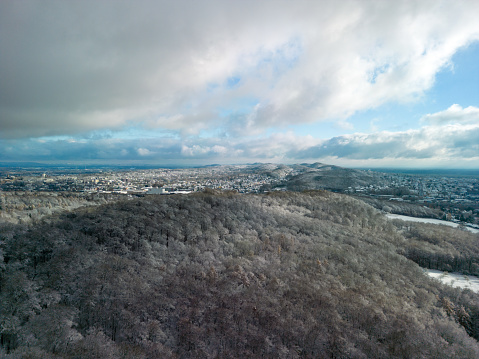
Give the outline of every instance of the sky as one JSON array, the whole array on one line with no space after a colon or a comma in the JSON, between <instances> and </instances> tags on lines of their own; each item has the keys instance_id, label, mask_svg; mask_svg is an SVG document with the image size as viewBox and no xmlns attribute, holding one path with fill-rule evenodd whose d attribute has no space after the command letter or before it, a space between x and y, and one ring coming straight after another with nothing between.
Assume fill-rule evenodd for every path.
<instances>
[{"instance_id":1,"label":"sky","mask_svg":"<svg viewBox=\"0 0 479 359\"><path fill-rule=\"evenodd\" d=\"M349 167L432 168L479 168L479 0L412 0L390 1L368 0L263 0L92 1L2 0L0 4L0 162L31 162L85 164L149 164L167 166L252 163L257 162L286 163L321 162Z\"/></svg>"}]
</instances>

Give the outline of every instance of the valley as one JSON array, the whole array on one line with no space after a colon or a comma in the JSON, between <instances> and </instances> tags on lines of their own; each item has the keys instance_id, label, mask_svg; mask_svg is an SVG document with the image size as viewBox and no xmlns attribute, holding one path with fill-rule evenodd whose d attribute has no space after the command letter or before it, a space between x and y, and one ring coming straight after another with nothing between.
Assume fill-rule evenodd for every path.
<instances>
[{"instance_id":1,"label":"valley","mask_svg":"<svg viewBox=\"0 0 479 359\"><path fill-rule=\"evenodd\" d=\"M19 194L25 200L30 195L35 196L39 193L51 197L49 193L81 198L81 202L109 201L147 195L201 192L206 188L235 191L239 193L265 193L273 191L284 191L325 190L352 195L385 212L416 217L443 219L451 222L479 226L479 177L476 172L446 171L432 172L428 171L402 172L360 170L318 163L308 164L304 163L289 165L278 164L220 165L190 168L130 169L119 168L85 169L56 167L42 168L34 167L0 168L0 205L4 213L16 212L9 217L26 219L11 202Z\"/></svg>"}]
</instances>

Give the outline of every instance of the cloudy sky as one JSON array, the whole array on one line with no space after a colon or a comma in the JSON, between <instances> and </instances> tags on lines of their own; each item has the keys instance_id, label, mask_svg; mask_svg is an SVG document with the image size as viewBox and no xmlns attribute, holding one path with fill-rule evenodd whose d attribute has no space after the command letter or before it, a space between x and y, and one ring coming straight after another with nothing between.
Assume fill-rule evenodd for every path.
<instances>
[{"instance_id":1,"label":"cloudy sky","mask_svg":"<svg viewBox=\"0 0 479 359\"><path fill-rule=\"evenodd\" d=\"M186 165L222 163L275 162L279 163L320 162L353 167L416 167L479 168L479 0L450 0L380 1L376 0L258 1L241 0L111 1L31 1L1 0L0 5L0 161L25 161L73 163Z\"/></svg>"}]
</instances>

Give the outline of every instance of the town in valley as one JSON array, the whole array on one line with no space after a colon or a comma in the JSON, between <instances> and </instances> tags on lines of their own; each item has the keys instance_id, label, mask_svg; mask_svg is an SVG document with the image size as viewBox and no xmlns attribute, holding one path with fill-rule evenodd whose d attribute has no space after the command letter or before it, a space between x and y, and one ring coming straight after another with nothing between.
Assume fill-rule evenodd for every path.
<instances>
[{"instance_id":1,"label":"town in valley","mask_svg":"<svg viewBox=\"0 0 479 359\"><path fill-rule=\"evenodd\" d=\"M274 164L230 165L216 165L193 168L100 168L40 167L0 167L0 197L4 201L2 193L30 193L41 192L76 193L96 195L112 198L128 198L138 196L184 194L212 189L242 193L263 193L272 191L322 189L343 193L362 198L371 198L396 204L407 203L439 210L443 219L477 227L479 223L479 176L476 172L458 171L431 172L425 171L403 171L357 170L316 163L312 164L280 165Z\"/></svg>"}]
</instances>

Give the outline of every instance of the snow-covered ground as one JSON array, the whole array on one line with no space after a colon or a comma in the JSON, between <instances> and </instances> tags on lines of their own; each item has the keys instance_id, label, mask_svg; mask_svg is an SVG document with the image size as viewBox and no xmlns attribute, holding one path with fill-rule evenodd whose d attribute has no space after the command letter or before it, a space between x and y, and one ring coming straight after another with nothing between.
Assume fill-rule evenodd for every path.
<instances>
[{"instance_id":1,"label":"snow-covered ground","mask_svg":"<svg viewBox=\"0 0 479 359\"><path fill-rule=\"evenodd\" d=\"M471 276L465 275L458 273L453 273L438 271L440 270L425 269L425 271L430 277L435 278L446 284L448 284L454 287L464 288L463 289L467 288L479 294L479 278L475 276Z\"/></svg>"},{"instance_id":2,"label":"snow-covered ground","mask_svg":"<svg viewBox=\"0 0 479 359\"><path fill-rule=\"evenodd\" d=\"M452 222L435 219L427 218L420 218L401 215L395 214L386 214L386 217L390 219L397 219L407 221L418 222L436 224L440 225L444 225L453 227L457 227L460 225L459 224ZM464 227L468 230L474 233L479 233L479 230L474 228L468 227Z\"/></svg>"}]
</instances>

